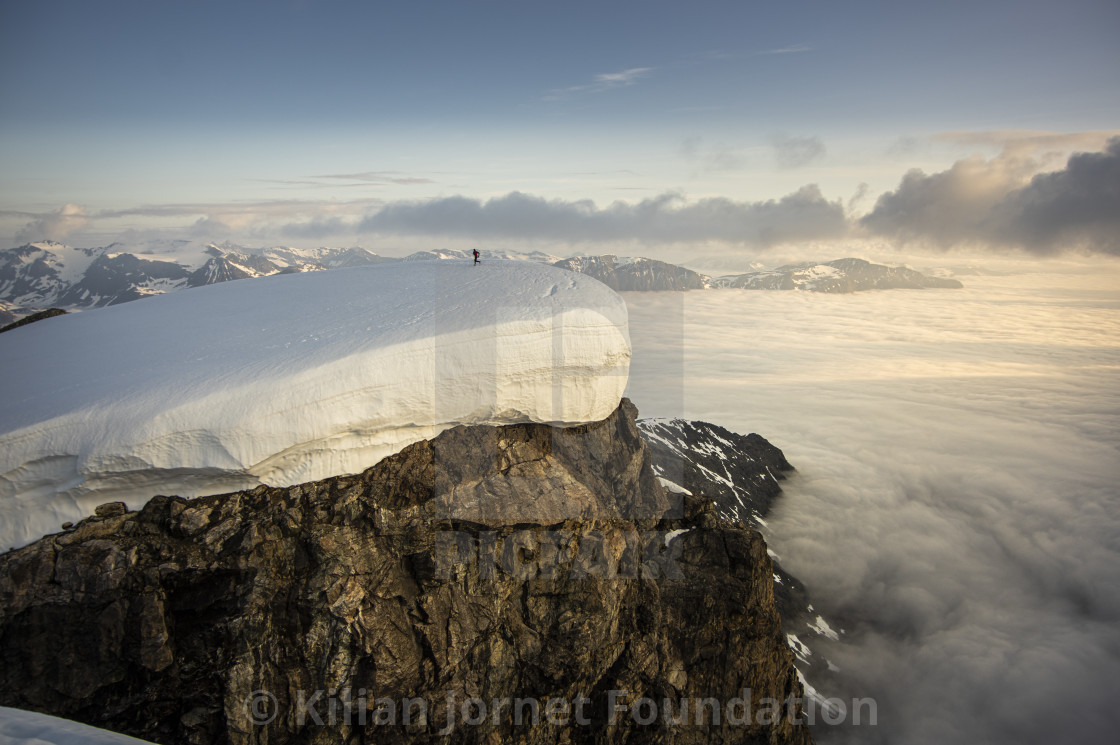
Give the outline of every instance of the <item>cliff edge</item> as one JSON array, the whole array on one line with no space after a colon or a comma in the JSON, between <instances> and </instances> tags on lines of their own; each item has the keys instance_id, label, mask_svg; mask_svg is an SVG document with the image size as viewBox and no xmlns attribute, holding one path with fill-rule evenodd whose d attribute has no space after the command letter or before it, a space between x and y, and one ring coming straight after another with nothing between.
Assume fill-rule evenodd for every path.
<instances>
[{"instance_id":1,"label":"cliff edge","mask_svg":"<svg viewBox=\"0 0 1120 745\"><path fill-rule=\"evenodd\" d=\"M405 448L362 473L281 488L267 487L191 500L157 496L136 513L111 503L73 528L0 556L0 705L51 713L161 743L321 743L410 742L811 743L809 730L795 718L801 692L774 602L771 560L757 531L719 519L709 503L665 491L651 469L650 453L635 424L636 409L626 400L605 421L561 429L541 424L457 427Z\"/></svg>"}]
</instances>

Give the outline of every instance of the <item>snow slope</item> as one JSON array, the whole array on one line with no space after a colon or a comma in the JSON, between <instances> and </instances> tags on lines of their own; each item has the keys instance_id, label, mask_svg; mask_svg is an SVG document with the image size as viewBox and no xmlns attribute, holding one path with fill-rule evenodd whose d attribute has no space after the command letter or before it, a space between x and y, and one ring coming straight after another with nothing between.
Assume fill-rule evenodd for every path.
<instances>
[{"instance_id":1,"label":"snow slope","mask_svg":"<svg viewBox=\"0 0 1120 745\"><path fill-rule=\"evenodd\" d=\"M134 509L156 493L195 496L266 484L287 485L363 470L385 456L457 424L543 422L564 426L603 419L617 406L627 383L630 354L625 303L611 290L592 278L536 263L491 261L479 266L450 261L394 263L218 284L42 321L0 335L0 385L6 393L0 404L0 547L24 544L88 514L103 501L124 500Z\"/></svg>"},{"instance_id":2,"label":"snow slope","mask_svg":"<svg viewBox=\"0 0 1120 745\"><path fill-rule=\"evenodd\" d=\"M38 713L4 707L0 707L0 745L151 745L146 741L72 721Z\"/></svg>"}]
</instances>

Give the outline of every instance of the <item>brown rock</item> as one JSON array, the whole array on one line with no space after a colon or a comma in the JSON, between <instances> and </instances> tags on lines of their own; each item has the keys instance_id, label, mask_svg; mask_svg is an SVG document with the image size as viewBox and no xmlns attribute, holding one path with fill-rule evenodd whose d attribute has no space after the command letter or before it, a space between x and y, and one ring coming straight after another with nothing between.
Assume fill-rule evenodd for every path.
<instances>
[{"instance_id":1,"label":"brown rock","mask_svg":"<svg viewBox=\"0 0 1120 745\"><path fill-rule=\"evenodd\" d=\"M772 566L760 534L719 519L708 509L674 502L655 478L628 401L610 417L596 424L562 430L540 425L457 428L407 449L360 474L280 489L268 487L188 501L173 497L154 497L140 512L100 514L71 531L0 556L0 704L48 712L162 743L563 742L810 743L808 730L786 719L770 725L729 716L731 701L748 688L754 702L801 695L772 595ZM707 713L687 726L636 717L634 709L611 712L611 702L636 706L644 698L664 711L711 698Z\"/></svg>"},{"instance_id":2,"label":"brown rock","mask_svg":"<svg viewBox=\"0 0 1120 745\"><path fill-rule=\"evenodd\" d=\"M123 515L128 511L125 502L117 502L110 502L102 504L95 508L95 516L104 518L115 517Z\"/></svg>"}]
</instances>

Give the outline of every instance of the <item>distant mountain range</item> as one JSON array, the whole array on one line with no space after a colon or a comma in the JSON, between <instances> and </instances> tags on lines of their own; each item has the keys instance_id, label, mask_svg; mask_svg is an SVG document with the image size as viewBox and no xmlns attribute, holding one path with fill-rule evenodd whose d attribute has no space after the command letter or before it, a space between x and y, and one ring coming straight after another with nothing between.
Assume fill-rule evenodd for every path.
<instances>
[{"instance_id":1,"label":"distant mountain range","mask_svg":"<svg viewBox=\"0 0 1120 745\"><path fill-rule=\"evenodd\" d=\"M679 266L656 260L643 258L622 258L611 255L575 257L558 261L555 265L592 276L618 291L676 291L715 288L730 288L760 290L796 290L831 293L844 293L880 289L915 289L934 288L957 289L964 286L955 279L932 277L904 267L890 267L855 258L847 258L822 263L810 262L786 265L773 270L759 271L713 278Z\"/></svg>"},{"instance_id":2,"label":"distant mountain range","mask_svg":"<svg viewBox=\"0 0 1120 745\"><path fill-rule=\"evenodd\" d=\"M0 253L0 301L11 307L2 310L56 307L79 309L112 305L158 294L225 281L289 272L311 271L392 261L360 248L302 250L287 248L248 249L240 246L208 244L186 241L163 241L133 246L114 244L99 248L75 248L59 243L47 241L29 244Z\"/></svg>"},{"instance_id":3,"label":"distant mountain range","mask_svg":"<svg viewBox=\"0 0 1120 745\"><path fill-rule=\"evenodd\" d=\"M889 267L854 258L846 258L822 263L808 262L786 265L770 271L760 271L722 277L712 280L712 286L731 288L773 290L801 290L831 293L843 293L879 289L918 289L931 288L958 289L964 286L955 279L932 277L904 267Z\"/></svg>"},{"instance_id":4,"label":"distant mountain range","mask_svg":"<svg viewBox=\"0 0 1120 745\"><path fill-rule=\"evenodd\" d=\"M299 249L284 247L257 248L181 240L133 244L115 243L101 248L76 248L50 241L37 242L0 252L0 325L5 325L47 308L78 310L122 303L148 296L227 281L284 273L317 271L395 261L470 260L470 252L463 250L421 251L402 258L385 257L361 248L331 248ZM712 278L683 267L656 260L608 255L561 258L542 252L485 251L483 259L517 259L547 263L590 275L619 291L675 291L724 288L791 290L837 293L874 289L923 288L961 288L957 280L931 277L907 268L884 266L853 258L817 263L790 264L771 270Z\"/></svg>"},{"instance_id":5,"label":"distant mountain range","mask_svg":"<svg viewBox=\"0 0 1120 745\"><path fill-rule=\"evenodd\" d=\"M685 268L657 260L642 258L621 258L611 255L574 257L555 262L556 266L592 276L617 291L660 291L704 289L709 286L710 278Z\"/></svg>"}]
</instances>

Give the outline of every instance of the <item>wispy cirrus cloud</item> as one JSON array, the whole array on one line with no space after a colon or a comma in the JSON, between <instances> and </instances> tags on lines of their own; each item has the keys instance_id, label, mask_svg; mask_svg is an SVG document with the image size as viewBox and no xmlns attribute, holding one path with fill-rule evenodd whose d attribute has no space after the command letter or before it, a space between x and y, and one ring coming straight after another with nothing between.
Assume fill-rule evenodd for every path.
<instances>
[{"instance_id":1,"label":"wispy cirrus cloud","mask_svg":"<svg viewBox=\"0 0 1120 745\"><path fill-rule=\"evenodd\" d=\"M656 69L652 67L635 67L619 71L595 75L590 83L552 90L549 94L545 96L543 100L557 100L572 95L583 93L598 93L610 90L633 85L641 79L647 76Z\"/></svg>"},{"instance_id":2,"label":"wispy cirrus cloud","mask_svg":"<svg viewBox=\"0 0 1120 745\"><path fill-rule=\"evenodd\" d=\"M653 68L643 67L626 69L619 72L596 75L593 87L601 89L605 89L633 84L640 78L651 72Z\"/></svg>"},{"instance_id":3,"label":"wispy cirrus cloud","mask_svg":"<svg viewBox=\"0 0 1120 745\"><path fill-rule=\"evenodd\" d=\"M357 182L381 184L385 183L401 185L435 183L432 179L422 177L410 176L398 171L367 171L358 173L342 174L336 174L320 175L315 178L339 181L353 181Z\"/></svg>"},{"instance_id":4,"label":"wispy cirrus cloud","mask_svg":"<svg viewBox=\"0 0 1120 745\"><path fill-rule=\"evenodd\" d=\"M796 44L789 46L767 50L758 51L755 55L774 55L800 53L812 51L812 47L807 44Z\"/></svg>"},{"instance_id":5,"label":"wispy cirrus cloud","mask_svg":"<svg viewBox=\"0 0 1120 745\"><path fill-rule=\"evenodd\" d=\"M771 142L778 165L782 168L789 169L801 167L824 157L826 153L826 149L822 140L818 137L796 137L785 135L778 135L772 138Z\"/></svg>"},{"instance_id":6,"label":"wispy cirrus cloud","mask_svg":"<svg viewBox=\"0 0 1120 745\"><path fill-rule=\"evenodd\" d=\"M746 161L741 152L732 146L722 142L708 143L700 137L691 137L684 140L680 147L680 153L690 164L703 171L710 172L733 171L745 167Z\"/></svg>"},{"instance_id":7,"label":"wispy cirrus cloud","mask_svg":"<svg viewBox=\"0 0 1120 745\"><path fill-rule=\"evenodd\" d=\"M97 219L139 216L144 217L173 217L205 214L217 216L237 214L248 214L264 217L305 214L359 213L370 208L384 204L383 200L364 199L341 202L332 200L313 200L279 199L248 202L196 202L155 205L143 205L116 210L106 210L95 213Z\"/></svg>"},{"instance_id":8,"label":"wispy cirrus cloud","mask_svg":"<svg viewBox=\"0 0 1120 745\"><path fill-rule=\"evenodd\" d=\"M434 180L426 177L414 176L398 171L366 171L346 174L327 174L298 179L257 179L258 182L272 184L280 187L303 188L346 188L394 185L433 184Z\"/></svg>"}]
</instances>

